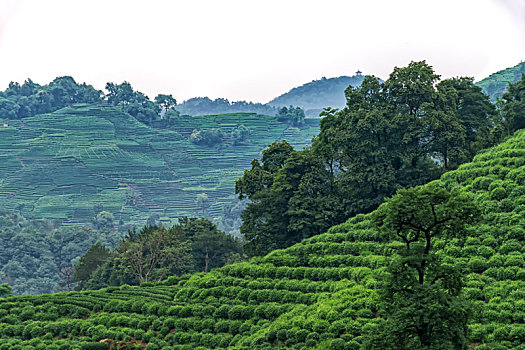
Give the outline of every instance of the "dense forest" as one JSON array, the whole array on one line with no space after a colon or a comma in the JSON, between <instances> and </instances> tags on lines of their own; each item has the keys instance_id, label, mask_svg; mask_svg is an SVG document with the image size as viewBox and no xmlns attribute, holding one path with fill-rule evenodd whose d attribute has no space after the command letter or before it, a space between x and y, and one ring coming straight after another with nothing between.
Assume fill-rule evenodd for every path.
<instances>
[{"instance_id":1,"label":"dense forest","mask_svg":"<svg viewBox=\"0 0 525 350\"><path fill-rule=\"evenodd\" d=\"M322 112L320 130L310 146L298 151L284 139L270 144L234 184L239 200L248 200L242 207L241 239L231 237L206 218L181 218L168 226L153 215L142 229L125 225L99 206L90 227L61 228L54 221L26 219L16 211L2 211L3 266L0 276L0 330L0 348L13 349L207 348L426 349L525 349L525 321L521 304L525 265L523 257L525 133L525 76L508 86L496 106L470 78L441 79L424 60L395 68L386 81L367 75L359 86L345 89L346 106L340 110L328 108ZM158 95L154 103L126 83L119 85L108 83L106 95L66 78L44 86L11 84L1 97L9 120L24 120L74 104L109 104L143 124L168 129L185 118L174 110L176 102L170 95ZM215 147L229 137L222 131L211 128L182 135L199 147ZM292 106L279 109L275 120L297 129L307 123L303 109ZM9 296L14 293L40 293L58 282L41 277L50 271L60 277L59 288L69 293L35 296ZM230 133L232 145L242 145L254 136L247 127L238 126ZM39 111L35 98L40 92L48 103ZM205 213L208 199L203 193L197 200ZM24 284L11 285L19 275Z\"/></svg>"}]
</instances>

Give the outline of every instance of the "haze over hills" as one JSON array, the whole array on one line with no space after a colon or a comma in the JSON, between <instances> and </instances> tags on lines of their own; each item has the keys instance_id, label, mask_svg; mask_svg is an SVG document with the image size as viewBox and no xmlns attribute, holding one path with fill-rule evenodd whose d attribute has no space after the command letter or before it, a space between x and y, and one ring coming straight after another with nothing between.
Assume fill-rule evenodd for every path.
<instances>
[{"instance_id":1,"label":"haze over hills","mask_svg":"<svg viewBox=\"0 0 525 350\"><path fill-rule=\"evenodd\" d=\"M212 100L206 97L198 97L187 100L175 107L181 114L196 115L245 112L275 115L280 107L297 106L303 108L307 117L318 117L324 108L328 107L341 109L345 107L346 101L344 94L345 89L349 86L359 86L364 78L361 72L353 76L344 76L329 78L323 78L306 83L276 97L269 102L265 104L242 101L231 102L223 98ZM515 66L496 72L476 83L493 102L502 95L508 84L518 81L525 72L525 61Z\"/></svg>"},{"instance_id":2,"label":"haze over hills","mask_svg":"<svg viewBox=\"0 0 525 350\"><path fill-rule=\"evenodd\" d=\"M351 77L347 76L343 76L331 78L323 78L316 80L310 82L294 88L287 92L271 100L268 105L277 107L293 105L298 106L304 109L307 116L312 117L317 117L322 110L327 107L336 108L343 108L346 104L346 100L344 94L345 89L349 86L359 86L365 77L359 72Z\"/></svg>"},{"instance_id":3,"label":"haze over hills","mask_svg":"<svg viewBox=\"0 0 525 350\"><path fill-rule=\"evenodd\" d=\"M331 78L321 78L294 88L264 104L241 101L235 102L231 102L226 99L221 98L213 100L206 97L200 97L189 99L178 105L176 108L181 114L196 115L200 115L243 112L256 113L275 115L281 107L288 107L291 105L303 108L307 117L313 118L318 117L320 112L326 107L339 108L343 108L346 103L344 92L348 86L359 86L363 80L364 76L360 73L351 77L347 76L343 76Z\"/></svg>"}]
</instances>

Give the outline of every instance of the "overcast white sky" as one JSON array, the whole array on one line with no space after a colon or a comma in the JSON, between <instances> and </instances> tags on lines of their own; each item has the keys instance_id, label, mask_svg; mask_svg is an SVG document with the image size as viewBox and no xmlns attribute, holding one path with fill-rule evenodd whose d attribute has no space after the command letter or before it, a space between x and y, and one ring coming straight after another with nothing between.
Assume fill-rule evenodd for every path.
<instances>
[{"instance_id":1,"label":"overcast white sky","mask_svg":"<svg viewBox=\"0 0 525 350\"><path fill-rule=\"evenodd\" d=\"M426 59L442 77L472 76L479 80L493 72L516 64L525 59L525 0L314 0L143 0L0 0L0 90L4 90L10 81L22 82L28 78L43 85L57 76L71 75L79 82L88 82L101 90L108 81L119 83L126 80L136 89L153 97L158 93L171 93L180 102L194 96L224 97L233 100L247 100L265 102L295 86L320 78L354 74L356 70L386 78L394 66L404 66L412 60Z\"/></svg>"}]
</instances>

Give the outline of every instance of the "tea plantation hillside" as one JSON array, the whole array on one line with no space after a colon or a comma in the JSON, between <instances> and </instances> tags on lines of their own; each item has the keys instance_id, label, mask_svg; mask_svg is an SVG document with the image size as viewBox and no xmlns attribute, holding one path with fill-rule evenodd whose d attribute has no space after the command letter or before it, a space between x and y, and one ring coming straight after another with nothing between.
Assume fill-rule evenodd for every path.
<instances>
[{"instance_id":1,"label":"tea plantation hillside","mask_svg":"<svg viewBox=\"0 0 525 350\"><path fill-rule=\"evenodd\" d=\"M522 74L525 74L525 62L522 62L517 65L494 73L488 77L476 83L477 86L481 87L484 93L489 96L492 101L494 101L498 98L501 97L506 90L509 83L514 83L520 80Z\"/></svg>"},{"instance_id":2,"label":"tea plantation hillside","mask_svg":"<svg viewBox=\"0 0 525 350\"><path fill-rule=\"evenodd\" d=\"M394 244L383 240L371 223L371 215L357 216L319 236L315 236L291 247L248 262L229 265L206 274L170 278L156 285L147 282L139 287L122 286L90 291L33 296L10 297L0 301L0 349L106 349L110 348L161 349L217 349L221 348L262 349L273 347L297 349L359 349L363 340L363 333L379 320L377 312L377 279ZM436 246L444 261L455 265L462 270L465 280L464 294L473 304L468 336L472 349L525 349L525 129L506 142L475 157L474 161L444 175L439 182L442 186L473 195L483 211L480 223L470 229L465 237L437 242Z\"/></svg>"},{"instance_id":3,"label":"tea plantation hillside","mask_svg":"<svg viewBox=\"0 0 525 350\"><path fill-rule=\"evenodd\" d=\"M308 120L301 129L277 121L275 117L243 113L200 117L180 117L170 129L155 129L141 123L117 107L93 105L75 105L50 114L38 115L19 120L3 121L0 127L0 206L10 210L19 210L25 217L56 219L66 224L89 223L95 215L94 207L111 212L121 222L143 224L148 217L155 214L165 221L184 216L205 216L211 218L222 216L224 203L231 203L234 197L234 182L267 145L284 138L298 148L306 146L319 131L319 120ZM211 147L194 144L189 138L193 131L215 129L225 134L222 144ZM243 125L247 128L250 137L242 143L234 145L231 135L233 130ZM197 201L198 194L207 194L207 203Z\"/></svg>"}]
</instances>

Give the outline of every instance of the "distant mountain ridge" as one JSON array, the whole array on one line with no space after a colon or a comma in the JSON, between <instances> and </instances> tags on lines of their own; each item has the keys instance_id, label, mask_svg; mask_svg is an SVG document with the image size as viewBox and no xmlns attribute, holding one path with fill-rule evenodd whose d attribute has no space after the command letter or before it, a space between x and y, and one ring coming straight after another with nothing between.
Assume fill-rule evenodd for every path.
<instances>
[{"instance_id":1,"label":"distant mountain ridge","mask_svg":"<svg viewBox=\"0 0 525 350\"><path fill-rule=\"evenodd\" d=\"M180 113L195 116L228 113L257 113L271 115L277 114L279 108L283 107L287 107L291 105L300 107L304 109L307 117L318 117L320 112L326 107L339 108L344 108L346 104L346 100L344 92L348 86L359 86L365 77L360 72L353 76L343 76L331 78L321 78L294 88L264 104L243 101L231 102L226 99L220 98L213 100L206 97L191 98L176 106L176 108Z\"/></svg>"},{"instance_id":2,"label":"distant mountain ridge","mask_svg":"<svg viewBox=\"0 0 525 350\"><path fill-rule=\"evenodd\" d=\"M329 107L342 109L346 104L344 92L348 86L360 86L365 76L359 71L353 76L342 76L330 78L323 78L309 82L294 88L274 98L265 104L242 101L231 102L223 98L212 100L206 97L199 97L188 99L175 108L182 114L197 116L227 113L253 113L273 115L277 114L279 108L292 105L300 107L304 109L307 117L318 117L324 108ZM525 62L521 62L515 66L496 72L476 83L493 102L502 96L509 83L513 83L521 79L521 74L525 74Z\"/></svg>"},{"instance_id":3,"label":"distant mountain ridge","mask_svg":"<svg viewBox=\"0 0 525 350\"><path fill-rule=\"evenodd\" d=\"M346 104L346 100L344 94L345 89L349 86L359 86L365 77L359 72L353 76L343 76L331 78L322 78L294 88L272 100L267 104L275 107L292 105L302 107L306 112L307 116L318 116L318 112L327 107L338 108L343 108ZM312 113L317 113L317 115L312 115Z\"/></svg>"}]
</instances>

